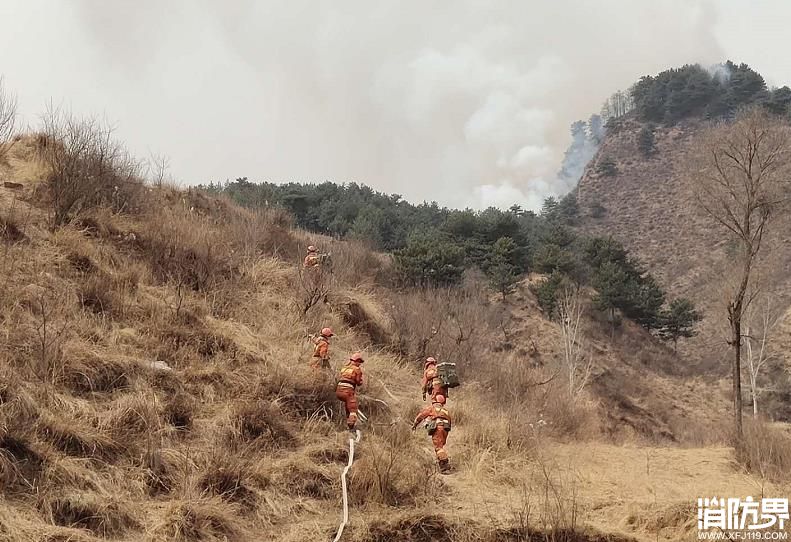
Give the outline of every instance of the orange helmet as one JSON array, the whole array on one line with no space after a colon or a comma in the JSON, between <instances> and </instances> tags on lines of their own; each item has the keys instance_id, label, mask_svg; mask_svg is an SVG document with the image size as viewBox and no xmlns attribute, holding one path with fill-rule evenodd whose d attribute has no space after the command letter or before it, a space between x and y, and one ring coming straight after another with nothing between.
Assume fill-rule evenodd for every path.
<instances>
[{"instance_id":1,"label":"orange helmet","mask_svg":"<svg viewBox=\"0 0 791 542\"><path fill-rule=\"evenodd\" d=\"M436 364L436 359L433 357L427 357L425 361L424 367L428 367L427 366L432 364Z\"/></svg>"},{"instance_id":2,"label":"orange helmet","mask_svg":"<svg viewBox=\"0 0 791 542\"><path fill-rule=\"evenodd\" d=\"M326 327L321 330L321 335L324 337L330 337L334 336L334 334L330 327Z\"/></svg>"},{"instance_id":3,"label":"orange helmet","mask_svg":"<svg viewBox=\"0 0 791 542\"><path fill-rule=\"evenodd\" d=\"M353 362L363 363L365 361L363 358L362 354L358 352L357 352L353 354L352 354L349 359Z\"/></svg>"},{"instance_id":4,"label":"orange helmet","mask_svg":"<svg viewBox=\"0 0 791 542\"><path fill-rule=\"evenodd\" d=\"M438 403L444 405L446 404L446 399L444 395L438 394L433 398L433 403Z\"/></svg>"},{"instance_id":5,"label":"orange helmet","mask_svg":"<svg viewBox=\"0 0 791 542\"><path fill-rule=\"evenodd\" d=\"M316 252L317 250L317 248L315 246L311 245L312 246L308 246L307 251L310 252Z\"/></svg>"}]
</instances>

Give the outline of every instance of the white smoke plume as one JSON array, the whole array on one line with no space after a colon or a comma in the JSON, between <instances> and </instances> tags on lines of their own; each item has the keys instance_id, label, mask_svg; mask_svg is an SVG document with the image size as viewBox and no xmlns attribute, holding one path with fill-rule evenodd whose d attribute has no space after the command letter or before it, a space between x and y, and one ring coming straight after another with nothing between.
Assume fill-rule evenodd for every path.
<instances>
[{"instance_id":1,"label":"white smoke plume","mask_svg":"<svg viewBox=\"0 0 791 542\"><path fill-rule=\"evenodd\" d=\"M624 88L640 76L688 62L714 63L724 56L714 36L715 12L710 3L682 0L656 2L624 0L529 2L485 2L481 0L347 0L230 1L188 0L117 2L74 0L68 3L12 0L17 18L28 12L28 35L44 36L31 41L13 33L0 41L0 69L7 70L7 83L41 102L23 104L29 114L40 110L45 98L67 101L77 110L100 112L117 121L119 133L139 153L155 150L170 155L173 175L189 183L247 176L254 180L362 182L413 201L434 200L449 206L483 208L490 205L538 208L545 197L569 190L557 173L574 119L587 119L615 89ZM41 39L46 52L32 52L25 63L11 58L20 42L34 50ZM41 75L28 76L33 61Z\"/></svg>"}]
</instances>

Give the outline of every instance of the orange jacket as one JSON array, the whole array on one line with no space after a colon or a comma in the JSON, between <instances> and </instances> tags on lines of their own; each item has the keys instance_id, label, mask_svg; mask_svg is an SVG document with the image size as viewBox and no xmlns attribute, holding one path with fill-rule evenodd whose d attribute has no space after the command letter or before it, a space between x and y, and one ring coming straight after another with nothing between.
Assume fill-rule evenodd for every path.
<instances>
[{"instance_id":1,"label":"orange jacket","mask_svg":"<svg viewBox=\"0 0 791 542\"><path fill-rule=\"evenodd\" d=\"M314 358L325 359L329 358L329 340L325 337L320 337L314 340L315 346L313 356Z\"/></svg>"},{"instance_id":2,"label":"orange jacket","mask_svg":"<svg viewBox=\"0 0 791 542\"><path fill-rule=\"evenodd\" d=\"M363 373L361 368L359 365L352 362L347 362L341 369L339 375L339 384L348 384L357 387L362 386L363 382Z\"/></svg>"},{"instance_id":3,"label":"orange jacket","mask_svg":"<svg viewBox=\"0 0 791 542\"><path fill-rule=\"evenodd\" d=\"M438 371L436 365L432 364L425 368L422 379L421 383L421 387L422 391L426 392L430 392L434 386L442 386L442 381L438 375Z\"/></svg>"},{"instance_id":4,"label":"orange jacket","mask_svg":"<svg viewBox=\"0 0 791 542\"><path fill-rule=\"evenodd\" d=\"M451 425L451 416L447 409L443 406L431 405L423 409L416 417L413 425L416 426L424 420L427 419L439 419L447 421L448 425Z\"/></svg>"}]
</instances>

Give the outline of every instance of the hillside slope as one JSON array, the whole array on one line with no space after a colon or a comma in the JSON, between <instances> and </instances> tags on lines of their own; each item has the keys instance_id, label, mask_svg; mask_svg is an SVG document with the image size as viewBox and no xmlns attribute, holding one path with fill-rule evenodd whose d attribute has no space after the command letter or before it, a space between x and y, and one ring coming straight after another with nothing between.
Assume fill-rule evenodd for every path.
<instances>
[{"instance_id":1,"label":"hillside slope","mask_svg":"<svg viewBox=\"0 0 791 542\"><path fill-rule=\"evenodd\" d=\"M703 212L696 203L694 186L684 173L692 140L706 127L703 121L691 119L670 127L658 126L655 131L655 153L646 159L638 150L637 139L642 124L628 116L620 123L619 128L607 134L598 153L588 166L579 184L578 193L583 230L599 235L612 235L632 251L673 295L690 297L705 312L699 336L680 344L680 350L687 355L688 362L704 370L724 374L728 367L722 361L726 353L727 314L722 300L723 281L731 271L727 237ZM779 218L765 244L761 272L762 279L773 296L778 311L783 315L791 306L791 276L787 271L791 265L791 215ZM597 165L607 157L613 158L618 170L617 176L607 176L597 172ZM780 332L773 346L776 351L784 355L789 351L787 338ZM786 316L782 325L789 326Z\"/></svg>"},{"instance_id":2,"label":"hillside slope","mask_svg":"<svg viewBox=\"0 0 791 542\"><path fill-rule=\"evenodd\" d=\"M597 321L585 318L597 368L589 389L573 406L558 391L559 381L528 387L553 371L559 351L558 326L543 317L526 282L507 305L502 342L481 331L478 350L457 339L462 350L484 352L480 359L466 360L465 384L450 397L455 424L448 446L456 472L439 477L426 434L409 432L409 423L420 406L418 365L392 345L400 332L387 309L408 296L376 285L375 276L386 263L361 248L341 242L332 246L337 267L328 301L304 310L304 284L298 271L302 248L313 238L289 228L288 219L276 213L254 213L195 192L143 186L136 212L120 213L99 207L60 229L51 230L44 169L37 159L39 140L25 137L14 146L9 164L2 166L0 194L2 229L0 299L0 471L3 481L0 502L0 540L52 542L141 541L282 541L331 540L340 518L340 471L346 460L348 435L342 428L332 375L310 371L307 335L329 323L339 334L331 347L335 365L356 349L365 352L367 381L360 407L369 417L351 476L352 522L343 541L514 541L533 540L604 541L692 539L690 507L700 491L746 494L787 492L787 488L741 473L725 448L651 448L646 442L694 441L685 432L705 433L721 414L719 405L705 410L701 388L714 397L718 389L678 372L667 349L632 325L612 344ZM453 308L482 320L494 306L484 298L467 297L474 306ZM406 316L413 320L435 308L426 303Z\"/></svg>"}]
</instances>

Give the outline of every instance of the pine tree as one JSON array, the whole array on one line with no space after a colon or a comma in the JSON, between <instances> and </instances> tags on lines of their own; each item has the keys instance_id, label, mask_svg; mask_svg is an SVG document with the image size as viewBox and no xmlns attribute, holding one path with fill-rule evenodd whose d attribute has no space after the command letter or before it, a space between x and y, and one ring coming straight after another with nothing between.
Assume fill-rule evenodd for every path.
<instances>
[{"instance_id":1,"label":"pine tree","mask_svg":"<svg viewBox=\"0 0 791 542\"><path fill-rule=\"evenodd\" d=\"M599 162L596 167L596 172L601 175L608 177L616 176L618 173L618 169L616 164L613 158L609 156L605 156Z\"/></svg>"},{"instance_id":2,"label":"pine tree","mask_svg":"<svg viewBox=\"0 0 791 542\"><path fill-rule=\"evenodd\" d=\"M502 295L503 300L514 290L515 286L519 279L521 268L519 264L520 257L519 252L519 248L512 238L508 237L502 237L495 242L492 247L489 263L486 270L486 274L492 287Z\"/></svg>"},{"instance_id":3,"label":"pine tree","mask_svg":"<svg viewBox=\"0 0 791 542\"><path fill-rule=\"evenodd\" d=\"M672 340L674 347L674 351L677 347L678 338L686 338L693 337L696 333L694 327L702 318L702 313L696 310L693 303L689 300L685 298L679 298L673 300L667 309L663 310L660 317L661 325L659 329L659 336L664 340Z\"/></svg>"},{"instance_id":4,"label":"pine tree","mask_svg":"<svg viewBox=\"0 0 791 542\"><path fill-rule=\"evenodd\" d=\"M637 143L638 149L643 156L647 158L654 154L655 150L654 131L654 126L649 123L643 126L638 134Z\"/></svg>"}]
</instances>

